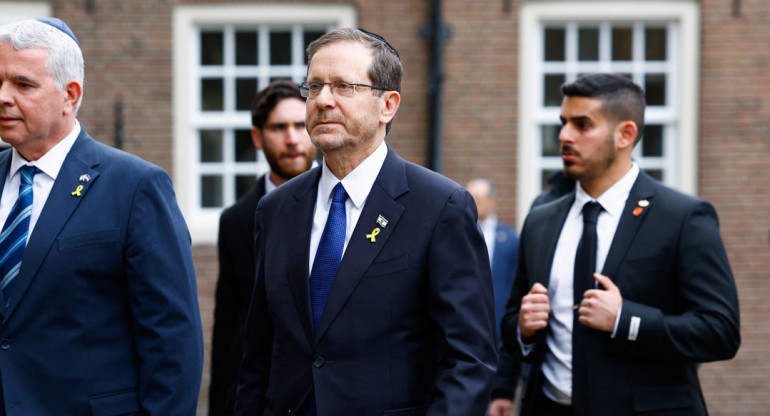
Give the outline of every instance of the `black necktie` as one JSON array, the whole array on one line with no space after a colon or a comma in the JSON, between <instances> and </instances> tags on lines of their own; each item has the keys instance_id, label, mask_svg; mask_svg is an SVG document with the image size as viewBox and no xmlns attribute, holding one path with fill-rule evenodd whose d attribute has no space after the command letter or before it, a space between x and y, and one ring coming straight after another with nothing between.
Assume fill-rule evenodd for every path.
<instances>
[{"instance_id":1,"label":"black necktie","mask_svg":"<svg viewBox=\"0 0 770 416\"><path fill-rule=\"evenodd\" d=\"M597 234L596 230L597 218L602 209L598 202L590 201L585 204L582 209L583 221L583 232L576 252L573 279L574 305L579 305L583 298L584 292L595 287L593 275L596 271ZM589 333L588 328L578 322L578 313L577 308L574 312L572 363L573 368L572 393L572 404L575 415L580 416L588 414L588 383L586 359L585 355Z\"/></svg>"},{"instance_id":2,"label":"black necktie","mask_svg":"<svg viewBox=\"0 0 770 416\"><path fill-rule=\"evenodd\" d=\"M579 305L582 300L585 291L595 287L593 275L596 271L596 261L597 239L596 225L598 216L602 208L598 202L590 201L585 204L582 209L583 223L583 232L576 252L573 278L574 298L574 304Z\"/></svg>"}]
</instances>

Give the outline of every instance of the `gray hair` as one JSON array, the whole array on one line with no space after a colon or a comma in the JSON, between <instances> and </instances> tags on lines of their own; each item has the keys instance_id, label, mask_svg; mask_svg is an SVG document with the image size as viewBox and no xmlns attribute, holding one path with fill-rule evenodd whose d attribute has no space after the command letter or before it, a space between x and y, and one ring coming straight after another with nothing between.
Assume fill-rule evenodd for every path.
<instances>
[{"instance_id":1,"label":"gray hair","mask_svg":"<svg viewBox=\"0 0 770 416\"><path fill-rule=\"evenodd\" d=\"M308 62L310 62L317 51L323 47L329 44L341 41L347 41L358 42L366 46L372 50L373 54L373 60L368 70L368 74L373 84L379 87L400 92L403 73L403 69L401 60L396 51L392 46L381 38L375 38L368 33L359 29L347 28L341 28L334 31L327 33L309 44L307 50Z\"/></svg>"},{"instance_id":2,"label":"gray hair","mask_svg":"<svg viewBox=\"0 0 770 416\"><path fill-rule=\"evenodd\" d=\"M57 91L63 91L71 80L76 80L83 88L84 84L84 60L81 49L75 41L63 32L47 24L34 20L25 20L0 26L0 44L10 43L17 50L32 48L44 49L48 54L46 69L52 77ZM75 108L75 113L79 109L82 99L82 94Z\"/></svg>"}]
</instances>

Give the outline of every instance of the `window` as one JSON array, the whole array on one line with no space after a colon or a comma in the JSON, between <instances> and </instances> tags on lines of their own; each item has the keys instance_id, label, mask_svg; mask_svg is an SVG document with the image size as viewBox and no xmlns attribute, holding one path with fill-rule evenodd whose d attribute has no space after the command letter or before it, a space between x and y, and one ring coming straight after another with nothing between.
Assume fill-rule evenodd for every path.
<instances>
[{"instance_id":1,"label":"window","mask_svg":"<svg viewBox=\"0 0 770 416\"><path fill-rule=\"evenodd\" d=\"M175 10L175 93L174 168L175 188L194 241L200 243L216 241L216 232L220 210L232 204L254 186L258 177L270 169L262 154L253 147L250 134L251 126L250 107L255 93L274 79L285 78L301 84L306 74L305 49L309 43L328 31L341 26L354 26L354 10L347 6L283 6L279 5L233 6L181 6Z\"/></svg>"},{"instance_id":2,"label":"window","mask_svg":"<svg viewBox=\"0 0 770 416\"><path fill-rule=\"evenodd\" d=\"M50 4L42 2L6 2L0 1L0 10L3 10L0 14L0 25L3 24L21 20L40 17L51 16L52 10Z\"/></svg>"},{"instance_id":3,"label":"window","mask_svg":"<svg viewBox=\"0 0 770 416\"><path fill-rule=\"evenodd\" d=\"M521 73L519 96L520 104L518 213L522 222L533 199L548 186L547 179L562 167L558 138L561 99L560 86L584 74L596 72L612 72L628 77L644 89L647 101L643 139L634 150L633 157L644 171L668 185L693 194L696 189L696 128L697 92L698 13L696 2L662 1L654 3L626 1L610 3L585 2L525 4L521 14Z\"/></svg>"}]
</instances>

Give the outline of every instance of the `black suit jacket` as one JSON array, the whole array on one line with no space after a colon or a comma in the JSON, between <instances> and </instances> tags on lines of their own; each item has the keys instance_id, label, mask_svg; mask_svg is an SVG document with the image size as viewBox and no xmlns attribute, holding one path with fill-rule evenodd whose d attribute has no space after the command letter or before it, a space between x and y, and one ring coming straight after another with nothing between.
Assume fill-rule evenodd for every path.
<instances>
[{"instance_id":1,"label":"black suit jacket","mask_svg":"<svg viewBox=\"0 0 770 416\"><path fill-rule=\"evenodd\" d=\"M234 204L223 211L220 217L218 243L219 265L219 277L216 290L211 362L211 378L209 392L209 416L229 416L233 414L238 370L243 352L243 333L251 294L253 290L256 274L254 243L255 213L258 202L265 195L266 185L266 175L262 175L252 189Z\"/></svg>"},{"instance_id":2,"label":"black suit jacket","mask_svg":"<svg viewBox=\"0 0 770 416\"><path fill-rule=\"evenodd\" d=\"M620 289L623 303L616 335L590 330L590 351L587 358L588 372L588 409L578 410L578 414L603 415L628 415L642 412L646 415L707 415L696 371L696 363L733 358L740 343L737 291L720 235L716 211L708 202L676 192L658 183L641 171L629 196L608 254L602 274L609 276ZM547 287L555 248L568 212L574 200L574 193L533 209L525 221L521 235L519 260L515 282L503 322L504 341L510 353L521 354L517 339L518 314L522 298L537 281ZM543 379L541 367L546 347L544 330L538 333L535 349L527 358L533 360L532 372L521 414L530 415L533 397L541 390ZM637 339L629 339L631 321L639 322ZM642 208L639 215L633 214L636 207Z\"/></svg>"},{"instance_id":3,"label":"black suit jacket","mask_svg":"<svg viewBox=\"0 0 770 416\"><path fill-rule=\"evenodd\" d=\"M313 329L308 283L309 236L321 170L320 166L288 182L261 200L257 213L257 280L247 323L245 350L240 377L236 415L254 415L303 414L311 394L315 394L319 416L439 415L448 416L483 415L488 403L496 360L493 325L493 303L488 254L479 228L473 199L462 187L440 175L403 160L391 149L369 194L340 265L316 334ZM365 236L379 226L380 230L374 242ZM379 215L387 219L387 226L377 224Z\"/></svg>"}]
</instances>

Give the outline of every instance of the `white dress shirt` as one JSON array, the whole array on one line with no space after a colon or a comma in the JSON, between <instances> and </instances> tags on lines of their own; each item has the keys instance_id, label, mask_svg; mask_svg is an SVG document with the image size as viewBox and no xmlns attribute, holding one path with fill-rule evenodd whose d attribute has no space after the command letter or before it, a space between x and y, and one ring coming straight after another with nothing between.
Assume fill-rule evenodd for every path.
<instances>
[{"instance_id":1,"label":"white dress shirt","mask_svg":"<svg viewBox=\"0 0 770 416\"><path fill-rule=\"evenodd\" d=\"M33 200L28 237L31 235L65 159L81 130L80 124L76 121L74 129L62 140L36 161L29 162L22 157L16 149L12 149L11 164L0 199L0 224L4 224L18 198L20 181L20 168L25 165L36 166L40 171L33 177Z\"/></svg>"},{"instance_id":2,"label":"white dress shirt","mask_svg":"<svg viewBox=\"0 0 770 416\"><path fill-rule=\"evenodd\" d=\"M542 369L545 379L543 390L546 396L560 404L571 405L572 381L572 340L573 318L573 279L575 256L578 244L581 238L583 228L582 209L584 204L590 201L599 202L603 208L597 220L597 239L596 272L602 270L622 213L632 187L639 173L639 166L633 162L631 169L618 181L595 200L583 190L582 186L577 186L575 200L571 207L561 232L555 251L550 275L548 291L552 313L548 325L550 329L545 337L548 347Z\"/></svg>"},{"instance_id":3,"label":"white dress shirt","mask_svg":"<svg viewBox=\"0 0 770 416\"><path fill-rule=\"evenodd\" d=\"M497 230L498 218L496 214L489 214L485 220L479 222L479 225L482 231L486 244L488 251L490 262L491 265L493 262L493 257L497 235Z\"/></svg>"},{"instance_id":4,"label":"white dress shirt","mask_svg":"<svg viewBox=\"0 0 770 416\"><path fill-rule=\"evenodd\" d=\"M387 155L387 145L383 141L374 152L370 155L352 171L340 181L329 169L324 160L322 164L322 172L318 187L318 191L310 237L309 263L308 276L312 269L321 236L327 220L332 201L332 190L337 183L341 182L348 196L346 203L346 233L343 251L343 256L362 211L367 198Z\"/></svg>"}]
</instances>

